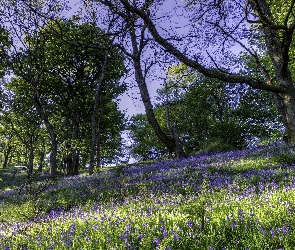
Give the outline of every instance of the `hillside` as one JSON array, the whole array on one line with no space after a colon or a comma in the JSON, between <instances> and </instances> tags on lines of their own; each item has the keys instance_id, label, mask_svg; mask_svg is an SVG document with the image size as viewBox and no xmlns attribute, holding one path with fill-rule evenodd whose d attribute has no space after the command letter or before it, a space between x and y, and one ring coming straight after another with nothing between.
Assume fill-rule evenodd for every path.
<instances>
[{"instance_id":1,"label":"hillside","mask_svg":"<svg viewBox=\"0 0 295 250\"><path fill-rule=\"evenodd\" d=\"M0 223L0 249L177 249L292 249L295 244L295 164L295 147L276 144L270 146L206 155L201 155L179 160L168 160L148 165L120 167L100 172L92 176L65 177L55 181L49 180L45 174L25 182L25 174L20 171L0 169Z\"/></svg>"}]
</instances>

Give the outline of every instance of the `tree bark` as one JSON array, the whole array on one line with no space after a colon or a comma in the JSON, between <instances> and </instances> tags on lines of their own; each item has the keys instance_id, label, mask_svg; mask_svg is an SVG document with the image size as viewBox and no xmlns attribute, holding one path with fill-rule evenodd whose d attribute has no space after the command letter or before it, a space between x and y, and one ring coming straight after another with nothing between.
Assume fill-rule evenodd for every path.
<instances>
[{"instance_id":1,"label":"tree bark","mask_svg":"<svg viewBox=\"0 0 295 250\"><path fill-rule=\"evenodd\" d=\"M96 139L97 131L97 117L99 105L100 97L100 93L105 77L105 72L107 67L108 61L109 51L107 48L105 55L104 62L102 67L102 71L100 77L96 86L95 93L93 108L92 119L91 126L92 128L91 145L90 161L89 166L89 175L92 175L94 171L94 163L96 150L97 142L97 137Z\"/></svg>"},{"instance_id":2,"label":"tree bark","mask_svg":"<svg viewBox=\"0 0 295 250\"><path fill-rule=\"evenodd\" d=\"M276 105L277 108L282 118L283 124L286 130L286 141L290 143L295 143L295 92L293 89L292 93L290 90L290 94L273 94Z\"/></svg>"},{"instance_id":3,"label":"tree bark","mask_svg":"<svg viewBox=\"0 0 295 250\"><path fill-rule=\"evenodd\" d=\"M14 148L10 145L8 145L6 149L5 147L4 154L3 168L7 168L8 163L9 159L9 157L11 154L12 148Z\"/></svg>"},{"instance_id":4,"label":"tree bark","mask_svg":"<svg viewBox=\"0 0 295 250\"><path fill-rule=\"evenodd\" d=\"M256 2L252 2L252 5L258 14L262 23L262 29L264 36L268 54L270 57L275 73L276 83L286 92L280 93L274 93L273 95L276 106L281 116L286 129L287 141L291 143L295 143L295 93L294 82L292 78L292 74L289 67L289 60L290 62L289 54L295 27L295 21L290 26L280 27L276 26L275 21L273 18L269 5L265 0L259 0Z\"/></svg>"},{"instance_id":5,"label":"tree bark","mask_svg":"<svg viewBox=\"0 0 295 250\"><path fill-rule=\"evenodd\" d=\"M144 77L141 65L141 55L140 50L141 52L145 44L141 43L138 44L137 40L136 33L134 26L130 26L130 33L133 51L133 55L132 57L135 73L135 78L140 91L141 98L145 108L147 119L149 123L153 129L156 135L159 139L167 147L170 152L175 152L176 157L179 158L186 156L183 151L180 147L177 147L176 142L174 138L169 136L163 131L158 122L155 116L153 106L150 98L148 89L146 83L145 77ZM141 34L144 35L144 26Z\"/></svg>"},{"instance_id":6,"label":"tree bark","mask_svg":"<svg viewBox=\"0 0 295 250\"><path fill-rule=\"evenodd\" d=\"M32 175L33 171L34 157L34 149L32 145L30 146L29 155L29 159L27 168L28 170L28 174L29 176Z\"/></svg>"},{"instance_id":7,"label":"tree bark","mask_svg":"<svg viewBox=\"0 0 295 250\"><path fill-rule=\"evenodd\" d=\"M50 122L40 102L39 94L36 92L34 96L35 106L38 113L43 121L48 132L50 136L51 141L51 145L50 164L50 177L55 177L57 173L57 145L57 137L55 133L53 125Z\"/></svg>"},{"instance_id":8,"label":"tree bark","mask_svg":"<svg viewBox=\"0 0 295 250\"><path fill-rule=\"evenodd\" d=\"M43 164L45 156L45 154L43 150L40 152L40 158L39 162L38 171L41 172L43 171Z\"/></svg>"},{"instance_id":9,"label":"tree bark","mask_svg":"<svg viewBox=\"0 0 295 250\"><path fill-rule=\"evenodd\" d=\"M80 119L81 115L80 111L77 111L74 116L73 123L73 138L76 142L77 141L80 139L79 136L79 131ZM72 155L73 169L72 171L73 175L78 175L79 173L79 162L80 164L79 157L79 151L78 149L74 147L73 150Z\"/></svg>"},{"instance_id":10,"label":"tree bark","mask_svg":"<svg viewBox=\"0 0 295 250\"><path fill-rule=\"evenodd\" d=\"M99 168L101 164L101 136L102 122L104 111L104 106L102 103L100 106L100 113L97 126L97 132L96 139L97 137L96 146L96 167Z\"/></svg>"}]
</instances>

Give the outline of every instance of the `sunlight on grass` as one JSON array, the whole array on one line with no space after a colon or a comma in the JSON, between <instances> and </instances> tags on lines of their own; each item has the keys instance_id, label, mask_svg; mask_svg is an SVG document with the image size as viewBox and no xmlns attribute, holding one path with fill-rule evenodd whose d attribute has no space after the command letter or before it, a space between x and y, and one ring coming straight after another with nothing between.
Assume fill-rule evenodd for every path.
<instances>
[{"instance_id":1,"label":"sunlight on grass","mask_svg":"<svg viewBox=\"0 0 295 250\"><path fill-rule=\"evenodd\" d=\"M265 158L258 158L256 159L241 159L241 160L236 162L230 166L230 170L231 169L239 171L246 171L252 169L259 169L268 167L271 163L269 159Z\"/></svg>"},{"instance_id":2,"label":"sunlight on grass","mask_svg":"<svg viewBox=\"0 0 295 250\"><path fill-rule=\"evenodd\" d=\"M166 161L144 166L132 166L100 172L93 176L82 176L67 178L55 184L43 193L36 197L24 194L20 195L14 194L6 197L5 190L1 191L6 202L0 214L0 221L6 222L0 225L0 248L7 249L152 249L292 249L295 244L295 169L291 160L286 163L286 156L279 162L276 157L280 154L271 155L276 151L271 148L259 148L255 150L246 150L206 156L200 156L174 161Z\"/></svg>"}]
</instances>

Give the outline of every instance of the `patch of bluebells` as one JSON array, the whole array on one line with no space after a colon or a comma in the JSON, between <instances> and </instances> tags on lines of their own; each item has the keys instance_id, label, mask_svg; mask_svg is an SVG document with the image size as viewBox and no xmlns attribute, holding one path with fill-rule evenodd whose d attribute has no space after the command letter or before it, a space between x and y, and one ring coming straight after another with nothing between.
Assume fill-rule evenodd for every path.
<instances>
[{"instance_id":1,"label":"patch of bluebells","mask_svg":"<svg viewBox=\"0 0 295 250\"><path fill-rule=\"evenodd\" d=\"M165 249L175 249L180 244L202 244L202 235L213 220L204 214L209 214L208 209L200 217L185 218L180 218L181 226L170 219L159 221L156 227L150 224L143 225L140 229L135 221L128 214L123 215L117 211L126 205L132 215L132 204L152 200L153 204L142 209L134 208L134 212L138 214L139 221L145 221L161 215L161 209L166 212L189 203L198 200L203 189L204 180L209 181L205 191L210 196L223 190L227 193L227 197L240 201L246 198L258 198L266 194L270 195L281 188L286 191L295 189L294 165L270 165L257 169L252 169L235 172L231 171L231 166L240 160L253 159L260 157L271 157L280 153L293 153L294 149L283 145L275 145L216 154L192 156L184 159L163 161L150 165L126 167L119 173L115 170L104 171L92 176L84 177L78 176L65 178L60 182L46 190L45 195L56 190L68 189L79 198L80 203L75 204L69 211L61 206L57 206L58 202L51 204L52 208L47 211L45 215L36 218L32 221L9 223L9 227L0 224L0 243L1 249L10 249L10 245L7 245L28 229L41 227L48 224L46 231L47 237L40 235L38 237L25 233L25 242L34 242L42 249L46 249L48 240L52 242L50 247L54 249L61 245L69 249L81 241L88 243L93 247L97 244L111 244L115 239L117 248L120 244L127 249L139 249L136 247L145 247L144 242L151 233L150 245L159 249L162 243L171 239ZM279 243L294 232L294 228L288 223L276 227L263 225L254 213L245 211L239 208L236 214L226 214L224 227L234 235L238 235L241 230L253 230L257 228L262 237L277 238ZM17 190L1 191L1 197L11 197ZM93 235L95 231L100 231L105 236L104 243ZM295 209L293 204L282 203L293 216ZM92 205L85 210L82 205L92 198ZM238 237L233 236L231 244L242 244ZM111 228L118 229L118 237L108 233ZM221 228L216 230L215 238L222 237ZM78 232L77 221L83 221L82 229ZM53 225L67 225L57 229ZM206 249L216 249L212 246L208 245ZM48 237L56 233L59 237ZM227 249L223 245L221 249Z\"/></svg>"}]
</instances>

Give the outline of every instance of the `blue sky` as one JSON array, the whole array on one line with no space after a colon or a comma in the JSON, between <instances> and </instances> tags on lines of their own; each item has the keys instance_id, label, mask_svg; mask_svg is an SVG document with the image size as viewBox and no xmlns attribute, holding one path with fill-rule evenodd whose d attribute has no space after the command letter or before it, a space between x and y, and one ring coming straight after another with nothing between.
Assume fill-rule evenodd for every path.
<instances>
[{"instance_id":1,"label":"blue sky","mask_svg":"<svg viewBox=\"0 0 295 250\"><path fill-rule=\"evenodd\" d=\"M161 6L159 5L156 6L157 10L157 17L162 17L169 16L169 18L164 18L157 22L158 30L160 34L162 33L166 35L169 34L173 35L176 34L182 35L189 32L189 18L183 10L183 8L176 7L179 6L183 7L185 1L173 0L163 0ZM130 116L136 114L145 112L143 106L139 93L137 86L133 77L129 77L127 81L129 89L126 93L121 96L119 102L121 110L125 110L127 115ZM156 90L162 87L163 80L166 76L166 67L170 66L168 64L156 67L153 71L153 76L147 79L147 83L151 98L154 103L155 97L157 95ZM67 14L70 16L76 13L75 11L79 10L80 4L80 0L75 0L70 2L73 9ZM209 53L214 51L216 49L212 47L210 48L203 48L200 52L203 58L206 60L208 59L207 50L209 50ZM236 48L232 48L234 53L238 53L241 49L237 47ZM144 56L150 56L148 51Z\"/></svg>"},{"instance_id":2,"label":"blue sky","mask_svg":"<svg viewBox=\"0 0 295 250\"><path fill-rule=\"evenodd\" d=\"M135 80L130 76L127 81L129 90L121 96L119 101L120 109L125 111L128 116L132 116L132 115L145 112L139 93L138 87L136 85ZM169 16L172 12L175 15L160 23L160 26L164 28L163 31L170 25L177 26L182 26L181 32L185 31L185 20L183 16L179 17L180 13L177 13L177 9L173 9L176 4L183 4L183 1L173 0L163 1L163 6L159 7L158 11L162 14L169 13ZM153 77L147 79L147 83L151 98L154 103L155 97L157 94L156 90L161 87L163 83L163 79L166 75L166 71L165 67L163 68L157 67L154 71ZM75 0L70 2L72 9L67 15L71 16L79 10L80 6L80 0Z\"/></svg>"}]
</instances>

